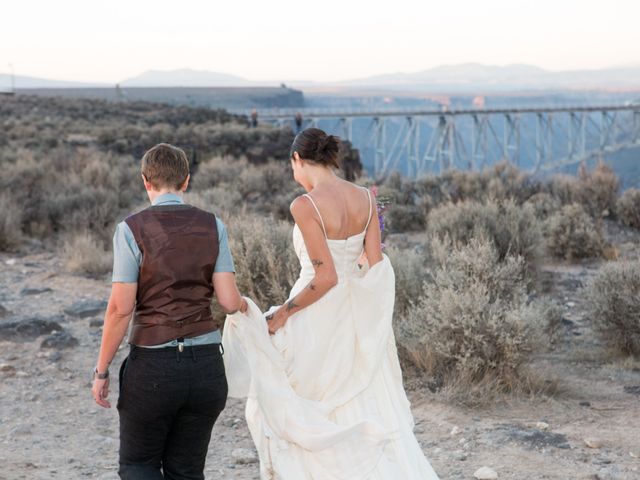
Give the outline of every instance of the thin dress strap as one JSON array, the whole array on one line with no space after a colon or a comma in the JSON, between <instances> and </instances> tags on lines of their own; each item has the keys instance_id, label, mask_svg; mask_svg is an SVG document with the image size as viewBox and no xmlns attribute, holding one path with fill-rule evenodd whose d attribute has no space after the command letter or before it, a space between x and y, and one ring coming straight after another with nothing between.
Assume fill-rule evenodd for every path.
<instances>
[{"instance_id":1,"label":"thin dress strap","mask_svg":"<svg viewBox=\"0 0 640 480\"><path fill-rule=\"evenodd\" d=\"M304 194L311 202L318 215L325 237L327 239L327 235L324 223L321 215L319 210L312 197L308 194Z\"/></svg>"},{"instance_id":2,"label":"thin dress strap","mask_svg":"<svg viewBox=\"0 0 640 480\"><path fill-rule=\"evenodd\" d=\"M369 204L369 215L367 223L365 227L364 232L366 232L372 218L372 212L373 214L372 207L372 201L370 191L368 188L365 188L366 191L368 196Z\"/></svg>"}]
</instances>

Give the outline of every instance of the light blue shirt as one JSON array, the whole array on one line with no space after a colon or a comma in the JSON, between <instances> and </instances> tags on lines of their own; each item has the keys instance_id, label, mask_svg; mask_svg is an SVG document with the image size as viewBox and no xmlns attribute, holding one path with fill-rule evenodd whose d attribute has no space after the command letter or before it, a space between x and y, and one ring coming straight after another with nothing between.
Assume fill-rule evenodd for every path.
<instances>
[{"instance_id":1,"label":"light blue shirt","mask_svg":"<svg viewBox=\"0 0 640 480\"><path fill-rule=\"evenodd\" d=\"M134 283L138 281L139 271L142 261L142 254L128 225L123 221L117 225L113 241L114 260L112 282ZM226 228L221 220L216 216L218 235L219 250L214 269L214 273L221 272L235 272L232 256L229 248ZM185 346L200 345L222 342L219 329L193 338L186 338L184 342ZM155 205L169 205L184 204L183 199L178 195L171 193L166 193L156 198L151 204ZM170 346L177 346L177 341L173 340L164 344L152 346L147 348L158 348Z\"/></svg>"}]
</instances>

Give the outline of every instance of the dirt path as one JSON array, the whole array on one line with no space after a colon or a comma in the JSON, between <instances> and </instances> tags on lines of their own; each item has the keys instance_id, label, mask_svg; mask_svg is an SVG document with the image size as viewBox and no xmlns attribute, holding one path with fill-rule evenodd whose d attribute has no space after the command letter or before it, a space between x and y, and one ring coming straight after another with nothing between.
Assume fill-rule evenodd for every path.
<instances>
[{"instance_id":1,"label":"dirt path","mask_svg":"<svg viewBox=\"0 0 640 480\"><path fill-rule=\"evenodd\" d=\"M555 398L511 399L489 408L467 409L453 405L424 390L409 391L416 422L416 435L441 479L472 479L474 470L486 465L496 470L499 479L640 479L640 362L612 360L589 329L580 288L601 264L597 263L574 266L552 264L543 267L555 297L565 305L564 340L554 351L539 356L531 366L547 378L558 380L562 390ZM117 479L118 422L116 409L102 410L93 403L89 391L89 378L100 342L101 304L109 294L108 279L93 279L65 274L55 255L41 254L17 258L0 254L0 306L0 355L0 480L76 479L82 478ZM258 479L258 467L240 401L230 400L214 429L206 470L207 478L232 479ZM630 258L638 254L637 238L621 245L621 255ZM78 301L87 302L75 313L67 309ZM123 348L114 362L118 365L126 353ZM594 449L586 445L585 440L592 438ZM111 399L117 398L117 385ZM50 333L53 328L63 333Z\"/></svg>"}]
</instances>

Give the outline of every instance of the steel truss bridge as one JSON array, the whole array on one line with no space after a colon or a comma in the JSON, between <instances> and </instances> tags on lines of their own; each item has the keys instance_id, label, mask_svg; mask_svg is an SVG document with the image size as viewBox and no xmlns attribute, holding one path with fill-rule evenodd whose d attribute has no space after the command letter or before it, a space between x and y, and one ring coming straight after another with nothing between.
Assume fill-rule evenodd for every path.
<instances>
[{"instance_id":1,"label":"steel truss bridge","mask_svg":"<svg viewBox=\"0 0 640 480\"><path fill-rule=\"evenodd\" d=\"M496 161L505 160L535 173L575 164L622 149L640 146L640 103L621 105L581 106L527 108L489 108L479 109L346 111L294 109L258 110L258 121L292 127L294 132L303 128L318 127L348 140L360 151L363 162L375 177L380 178L397 169L403 170L407 175L416 177L453 168L464 169L480 169ZM354 136L354 127L358 127L358 134Z\"/></svg>"}]
</instances>

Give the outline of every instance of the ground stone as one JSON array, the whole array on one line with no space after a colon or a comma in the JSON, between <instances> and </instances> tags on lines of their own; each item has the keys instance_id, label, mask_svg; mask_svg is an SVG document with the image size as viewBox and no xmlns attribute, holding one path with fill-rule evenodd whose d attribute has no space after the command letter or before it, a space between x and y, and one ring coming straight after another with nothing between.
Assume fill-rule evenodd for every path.
<instances>
[{"instance_id":1,"label":"ground stone","mask_svg":"<svg viewBox=\"0 0 640 480\"><path fill-rule=\"evenodd\" d=\"M498 476L496 471L488 467L484 466L475 471L473 475L475 479L482 480L497 480Z\"/></svg>"},{"instance_id":2,"label":"ground stone","mask_svg":"<svg viewBox=\"0 0 640 480\"><path fill-rule=\"evenodd\" d=\"M80 318L86 318L95 316L104 312L107 306L107 302L103 300L83 300L75 303L65 309L64 308L64 313L70 316Z\"/></svg>"},{"instance_id":3,"label":"ground stone","mask_svg":"<svg viewBox=\"0 0 640 480\"><path fill-rule=\"evenodd\" d=\"M20 291L20 295L22 296L37 295L44 293L52 292L52 289L47 287L42 287L44 288L24 288Z\"/></svg>"},{"instance_id":4,"label":"ground stone","mask_svg":"<svg viewBox=\"0 0 640 480\"><path fill-rule=\"evenodd\" d=\"M103 319L98 318L94 318L90 320L89 325L90 327L94 328L98 328L102 327L104 322Z\"/></svg>"},{"instance_id":5,"label":"ground stone","mask_svg":"<svg viewBox=\"0 0 640 480\"><path fill-rule=\"evenodd\" d=\"M590 448L595 449L601 448L603 443L600 439L589 437L590 438L585 438L584 441L585 445Z\"/></svg>"},{"instance_id":6,"label":"ground stone","mask_svg":"<svg viewBox=\"0 0 640 480\"><path fill-rule=\"evenodd\" d=\"M65 331L60 331L53 333L44 339L41 344L41 348L45 349L64 349L76 347L79 343L77 339L67 332Z\"/></svg>"},{"instance_id":7,"label":"ground stone","mask_svg":"<svg viewBox=\"0 0 640 480\"><path fill-rule=\"evenodd\" d=\"M232 451L231 455L234 460L235 464L250 464L258 462L258 458L257 453L253 450L245 448L237 448Z\"/></svg>"},{"instance_id":8,"label":"ground stone","mask_svg":"<svg viewBox=\"0 0 640 480\"><path fill-rule=\"evenodd\" d=\"M538 429L531 429L523 428L517 425L502 425L495 429L508 439L528 446L531 448L541 448L550 446L563 449L570 448L565 435L546 431Z\"/></svg>"},{"instance_id":9,"label":"ground stone","mask_svg":"<svg viewBox=\"0 0 640 480\"><path fill-rule=\"evenodd\" d=\"M630 386L624 386L624 392L627 393L636 395L640 395L640 385L632 385Z\"/></svg>"},{"instance_id":10,"label":"ground stone","mask_svg":"<svg viewBox=\"0 0 640 480\"><path fill-rule=\"evenodd\" d=\"M35 317L6 323L0 325L0 339L23 342L33 340L39 336L49 334L55 331L61 331L62 327L58 322L61 317L40 318L42 317Z\"/></svg>"}]
</instances>

